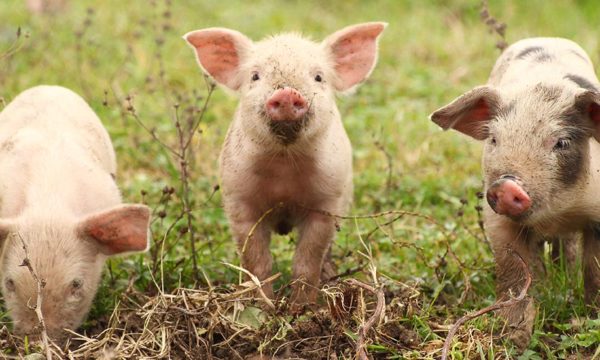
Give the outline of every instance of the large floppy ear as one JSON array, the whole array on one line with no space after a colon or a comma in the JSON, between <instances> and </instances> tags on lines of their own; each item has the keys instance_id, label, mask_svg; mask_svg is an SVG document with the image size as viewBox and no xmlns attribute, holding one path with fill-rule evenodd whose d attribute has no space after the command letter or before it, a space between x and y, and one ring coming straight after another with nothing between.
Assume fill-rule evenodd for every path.
<instances>
[{"instance_id":1,"label":"large floppy ear","mask_svg":"<svg viewBox=\"0 0 600 360\"><path fill-rule=\"evenodd\" d=\"M483 140L488 137L487 125L490 120L496 115L501 104L501 99L499 93L493 88L489 86L479 86L462 95L447 105L437 110L430 115L430 119L445 130L452 128L478 140Z\"/></svg>"},{"instance_id":2,"label":"large floppy ear","mask_svg":"<svg viewBox=\"0 0 600 360\"><path fill-rule=\"evenodd\" d=\"M146 205L134 205L124 204L96 214L91 215L85 219L78 225L77 232L78 236L95 242L99 247L101 252L107 255L114 255L129 252L146 251L149 246L149 232L150 210Z\"/></svg>"},{"instance_id":3,"label":"large floppy ear","mask_svg":"<svg viewBox=\"0 0 600 360\"><path fill-rule=\"evenodd\" d=\"M350 26L336 32L326 38L322 44L329 53L334 64L337 79L334 84L337 91L346 91L365 80L371 73L377 61L378 51L378 42L379 36L387 26L387 23L379 22L371 22Z\"/></svg>"},{"instance_id":4,"label":"large floppy ear","mask_svg":"<svg viewBox=\"0 0 600 360\"><path fill-rule=\"evenodd\" d=\"M587 90L576 96L575 103L577 110L590 119L592 123L593 129L593 135L596 140L600 142L600 93L596 91L591 90Z\"/></svg>"},{"instance_id":5,"label":"large floppy ear","mask_svg":"<svg viewBox=\"0 0 600 360\"><path fill-rule=\"evenodd\" d=\"M210 75L216 82L225 86L233 90L238 90L241 85L242 81L239 74L239 67L244 58L251 49L253 45L252 41L244 35L236 31L224 28L209 28L207 29L192 31L182 36L195 51L197 60L200 66L206 74Z\"/></svg>"}]
</instances>

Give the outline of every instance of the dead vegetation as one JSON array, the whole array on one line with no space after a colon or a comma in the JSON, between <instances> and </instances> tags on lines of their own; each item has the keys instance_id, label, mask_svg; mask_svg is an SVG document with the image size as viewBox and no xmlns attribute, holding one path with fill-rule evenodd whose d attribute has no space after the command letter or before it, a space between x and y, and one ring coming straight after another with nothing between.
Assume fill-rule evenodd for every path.
<instances>
[{"instance_id":1,"label":"dead vegetation","mask_svg":"<svg viewBox=\"0 0 600 360\"><path fill-rule=\"evenodd\" d=\"M377 291L367 284L351 279L329 284L321 291L328 303L309 310L301 316L287 316L287 303L283 300L276 301L274 310L264 310L251 296L257 285L251 281L235 286L204 289L178 289L170 294L161 294L151 297L135 291L123 295L113 313L103 326L105 330L97 334L87 335L73 333L69 343L61 349L61 357L70 359L145 358L244 359L250 356L265 355L284 358L319 359L354 358L366 359L368 346L374 342L391 350L416 349L420 343L419 335L402 324L408 312L418 311L420 307L417 289L388 285L387 290L382 287ZM21 341L7 334L4 327L3 345L16 350ZM384 308L385 298L390 302Z\"/></svg>"}]
</instances>

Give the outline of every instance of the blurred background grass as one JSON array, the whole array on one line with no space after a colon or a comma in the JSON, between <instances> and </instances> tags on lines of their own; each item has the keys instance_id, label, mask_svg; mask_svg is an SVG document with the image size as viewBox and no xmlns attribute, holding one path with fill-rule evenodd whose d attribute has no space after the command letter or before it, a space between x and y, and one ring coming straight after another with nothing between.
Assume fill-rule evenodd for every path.
<instances>
[{"instance_id":1,"label":"blurred background grass","mask_svg":"<svg viewBox=\"0 0 600 360\"><path fill-rule=\"evenodd\" d=\"M370 79L352 95L340 98L338 104L354 148L355 186L353 214L367 214L396 208L429 215L454 234L450 247L464 265L450 258L440 229L421 219L406 216L366 238L381 275L397 282L415 284L421 289L425 308L406 322L430 341L440 338L429 328L423 331L421 319L434 318L449 322L470 309L479 308L494 302L492 257L478 226L476 193L481 190L480 145L457 133L443 133L428 120L429 113L474 86L485 82L499 51L494 47L498 38L479 20L480 2L464 0L340 1L199 1L137 0L69 1L65 10L54 14L31 15L21 0L0 1L0 109L21 91L37 84L59 84L79 92L95 109L112 136L119 163L118 181L127 202L145 201L158 211L166 211L164 220L157 217L153 225L154 240L164 239L166 249L160 258L158 248L146 254L111 261L89 323L110 313L119 294L133 278L136 288L152 294L155 281L170 289L236 282L239 275L219 262L238 262L217 192L217 161L221 143L236 106L236 98L219 88L215 91L194 142L191 171L198 262L203 276L193 277L189 242L178 230L186 227L175 219L181 211L178 167L166 150L138 125L128 110L131 101L139 118L167 143L175 144L175 106L199 108L206 93L206 84L192 53L180 36L191 30L215 26L234 28L255 39L282 31L297 31L318 40L338 29L357 22L384 21L390 23L381 40L379 62ZM508 25L506 38L509 43L530 36L558 36L570 38L587 50L595 64L600 62L598 34L600 15L597 1L514 1L491 1L490 12ZM540 288L540 314L529 356L564 357L590 347L589 338L600 340L599 323L573 329L571 318L587 314L578 296L581 292L580 274L574 280L561 268L553 268L550 279ZM364 250L358 239L378 226L373 220L343 221L333 253L343 272L367 261L359 253ZM288 282L294 235L273 239L275 270L284 274L278 285ZM465 276L473 286L464 303L456 305L465 288ZM164 201L163 188L171 186L177 189L171 200ZM468 325L484 332L490 325L484 320ZM589 337L584 347L576 337L581 332Z\"/></svg>"}]
</instances>

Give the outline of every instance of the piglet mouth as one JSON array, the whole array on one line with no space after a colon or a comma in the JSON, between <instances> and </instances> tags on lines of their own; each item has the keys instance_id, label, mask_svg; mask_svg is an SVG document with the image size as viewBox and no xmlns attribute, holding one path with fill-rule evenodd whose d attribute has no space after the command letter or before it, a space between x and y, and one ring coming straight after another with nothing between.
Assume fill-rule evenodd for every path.
<instances>
[{"instance_id":1,"label":"piglet mouth","mask_svg":"<svg viewBox=\"0 0 600 360\"><path fill-rule=\"evenodd\" d=\"M275 121L271 120L269 123L269 127L271 132L279 141L285 145L291 144L295 142L298 138L300 134L306 123L306 119L300 121L296 120L279 120Z\"/></svg>"}]
</instances>

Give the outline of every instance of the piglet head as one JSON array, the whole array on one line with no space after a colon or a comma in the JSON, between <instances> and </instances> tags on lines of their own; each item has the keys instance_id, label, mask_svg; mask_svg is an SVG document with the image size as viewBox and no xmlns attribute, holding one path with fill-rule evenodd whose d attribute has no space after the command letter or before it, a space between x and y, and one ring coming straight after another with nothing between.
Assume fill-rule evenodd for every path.
<instances>
[{"instance_id":1,"label":"piglet head","mask_svg":"<svg viewBox=\"0 0 600 360\"><path fill-rule=\"evenodd\" d=\"M334 93L348 91L366 79L372 71L377 59L377 40L385 27L386 23L366 23L348 27L332 34L319 44L296 34L280 34L255 43L239 32L222 28L214 28L192 31L183 37L194 49L200 67L218 83L241 94L238 116L243 123L242 129L254 138L258 138L264 143L288 146L302 139L309 139L316 134L322 134L337 113Z\"/></svg>"},{"instance_id":2,"label":"piglet head","mask_svg":"<svg viewBox=\"0 0 600 360\"><path fill-rule=\"evenodd\" d=\"M38 297L38 283L31 274L32 269L43 284L41 307L48 335L58 341L66 335L64 329L75 329L80 326L90 307L98 287L104 262L108 256L137 251L144 251L148 246L149 209L142 205L121 205L112 209L92 215L78 221L73 221L45 216L36 218L0 220L0 243L2 247L2 266L0 278L3 296L10 315L14 322L14 333L36 337L41 329L34 309L37 305Z\"/></svg>"},{"instance_id":3,"label":"piglet head","mask_svg":"<svg viewBox=\"0 0 600 360\"><path fill-rule=\"evenodd\" d=\"M430 119L445 129L454 129L478 140L484 141L483 165L486 199L491 209L498 214L519 222L542 229L559 221L579 200L589 172L589 143L591 136L600 139L600 95L595 91L581 89L565 84L541 84L530 86L516 93L505 94L490 86L480 86L468 92L432 114Z\"/></svg>"}]
</instances>

